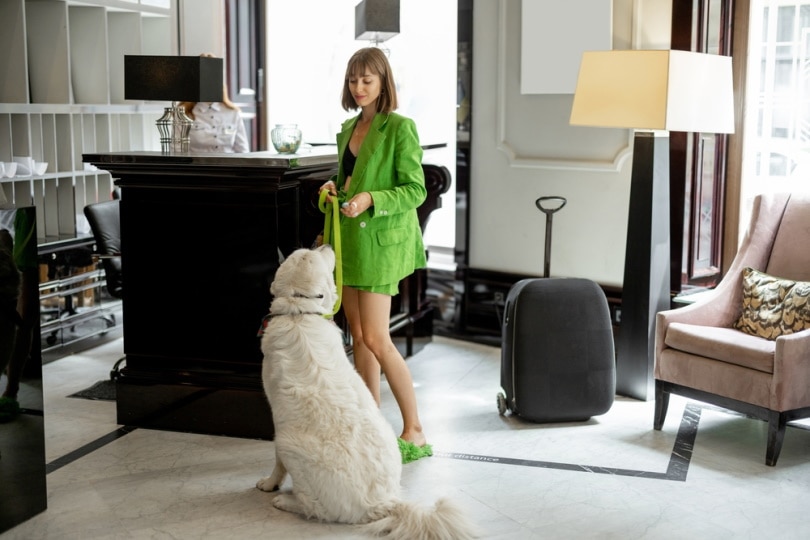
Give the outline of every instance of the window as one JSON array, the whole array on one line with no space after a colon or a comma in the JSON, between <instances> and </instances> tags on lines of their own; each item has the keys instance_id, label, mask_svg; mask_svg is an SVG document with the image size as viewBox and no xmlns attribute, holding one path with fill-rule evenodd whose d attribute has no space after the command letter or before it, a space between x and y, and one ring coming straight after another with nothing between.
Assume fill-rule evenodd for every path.
<instances>
[{"instance_id":1,"label":"window","mask_svg":"<svg viewBox=\"0 0 810 540\"><path fill-rule=\"evenodd\" d=\"M741 238L747 227L750 216L750 204L756 194L769 192L806 190L810 184L810 92L810 1L762 0L751 0L746 90L748 106L744 124L744 143L739 232Z\"/></svg>"}]
</instances>

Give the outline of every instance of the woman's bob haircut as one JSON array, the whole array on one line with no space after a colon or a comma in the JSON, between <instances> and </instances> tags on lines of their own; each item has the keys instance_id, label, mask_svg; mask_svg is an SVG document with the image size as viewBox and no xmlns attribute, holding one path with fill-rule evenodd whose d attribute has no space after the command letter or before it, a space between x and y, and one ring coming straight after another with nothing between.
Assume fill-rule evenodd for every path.
<instances>
[{"instance_id":1,"label":"woman's bob haircut","mask_svg":"<svg viewBox=\"0 0 810 540\"><path fill-rule=\"evenodd\" d=\"M398 104L395 84L390 64L386 56L382 50L376 47L366 47L355 52L348 62L346 69L341 101L342 108L347 111L355 110L359 108L349 88L349 78L359 78L368 73L378 75L381 83L381 92L377 102L377 113L389 113L397 109Z\"/></svg>"}]
</instances>

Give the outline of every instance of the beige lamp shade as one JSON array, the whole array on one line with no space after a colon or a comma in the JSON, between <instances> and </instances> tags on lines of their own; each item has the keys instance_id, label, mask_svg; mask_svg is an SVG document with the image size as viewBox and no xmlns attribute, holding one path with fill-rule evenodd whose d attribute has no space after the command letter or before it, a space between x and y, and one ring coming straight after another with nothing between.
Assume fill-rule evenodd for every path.
<instances>
[{"instance_id":1,"label":"beige lamp shade","mask_svg":"<svg viewBox=\"0 0 810 540\"><path fill-rule=\"evenodd\" d=\"M587 126L711 133L734 133L734 107L731 57L675 50L626 50L622 51L588 51L583 53L569 124Z\"/></svg>"}]
</instances>

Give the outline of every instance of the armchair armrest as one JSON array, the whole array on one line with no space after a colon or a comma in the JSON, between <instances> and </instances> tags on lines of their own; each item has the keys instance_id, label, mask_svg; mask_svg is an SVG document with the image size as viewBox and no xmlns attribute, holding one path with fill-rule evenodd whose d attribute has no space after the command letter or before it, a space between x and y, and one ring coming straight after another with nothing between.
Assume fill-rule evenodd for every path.
<instances>
[{"instance_id":1,"label":"armchair armrest","mask_svg":"<svg viewBox=\"0 0 810 540\"><path fill-rule=\"evenodd\" d=\"M741 309L742 295L741 275L735 278L729 277L716 288L712 296L685 307L662 311L656 314L655 348L655 356L658 357L665 347L664 340L669 324L673 322L681 322L696 325L729 328L738 317Z\"/></svg>"},{"instance_id":2,"label":"armchair armrest","mask_svg":"<svg viewBox=\"0 0 810 540\"><path fill-rule=\"evenodd\" d=\"M810 401L810 329L778 337L776 341L776 346L774 358L773 383L776 387L781 387L782 392L772 392L773 399L778 402L771 403L771 409L781 411L794 409L802 406Z\"/></svg>"}]
</instances>

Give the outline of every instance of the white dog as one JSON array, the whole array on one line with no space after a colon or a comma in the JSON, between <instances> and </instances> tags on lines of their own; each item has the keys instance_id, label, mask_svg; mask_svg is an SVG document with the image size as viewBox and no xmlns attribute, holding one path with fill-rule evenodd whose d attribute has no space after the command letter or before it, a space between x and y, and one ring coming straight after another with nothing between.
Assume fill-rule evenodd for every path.
<instances>
[{"instance_id":1,"label":"white dog","mask_svg":"<svg viewBox=\"0 0 810 540\"><path fill-rule=\"evenodd\" d=\"M460 510L443 498L432 509L400 500L401 457L395 433L383 416L371 394L345 354L342 331L328 317L337 299L333 275L336 255L327 244L314 250L298 249L280 265L270 289L274 298L270 310L271 318L262 336L263 365L262 378L274 418L276 462L272 474L256 483L258 488L267 492L278 490L289 472L292 479L292 490L277 495L273 503L277 508L322 521L367 525L368 533L406 539L473 539L475 532Z\"/></svg>"}]
</instances>

